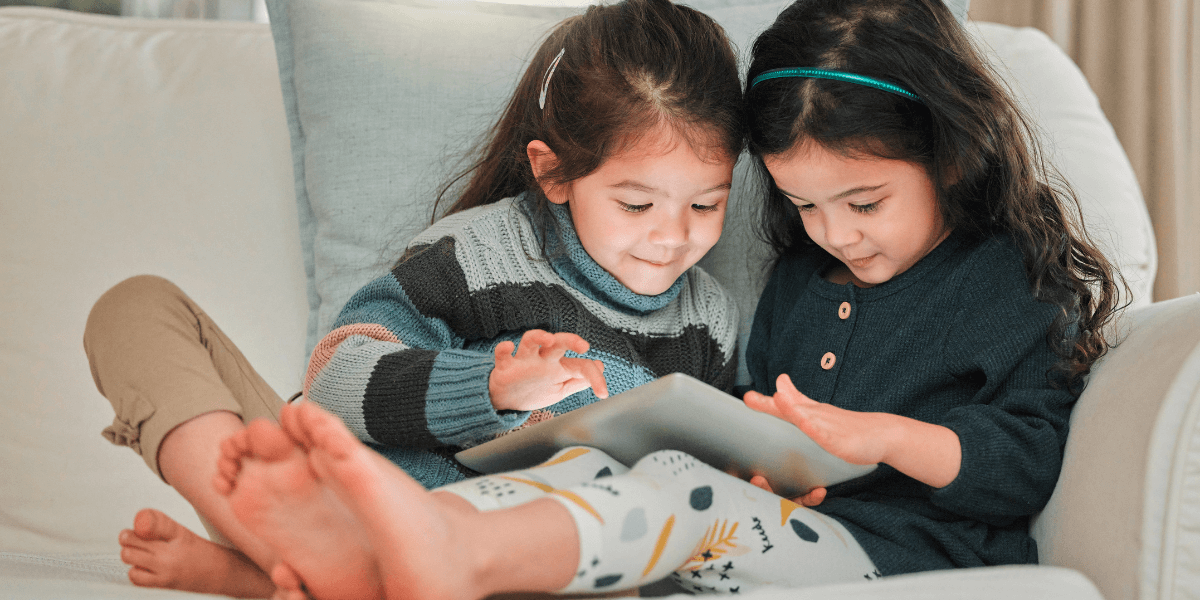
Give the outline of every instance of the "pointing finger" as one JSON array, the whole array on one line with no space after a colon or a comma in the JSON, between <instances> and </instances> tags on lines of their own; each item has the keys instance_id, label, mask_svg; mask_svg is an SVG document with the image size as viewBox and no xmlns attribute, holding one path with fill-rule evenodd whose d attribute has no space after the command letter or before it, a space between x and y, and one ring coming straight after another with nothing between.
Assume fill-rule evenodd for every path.
<instances>
[{"instance_id":1,"label":"pointing finger","mask_svg":"<svg viewBox=\"0 0 1200 600\"><path fill-rule=\"evenodd\" d=\"M553 335L543 330L533 329L523 333L516 354L516 358L521 359L530 359L540 355L541 347L553 344Z\"/></svg>"},{"instance_id":2,"label":"pointing finger","mask_svg":"<svg viewBox=\"0 0 1200 600\"><path fill-rule=\"evenodd\" d=\"M563 358L561 364L566 368L588 382L594 393L598 398L604 398L608 397L607 383L603 375L603 363L597 360L578 358Z\"/></svg>"}]
</instances>

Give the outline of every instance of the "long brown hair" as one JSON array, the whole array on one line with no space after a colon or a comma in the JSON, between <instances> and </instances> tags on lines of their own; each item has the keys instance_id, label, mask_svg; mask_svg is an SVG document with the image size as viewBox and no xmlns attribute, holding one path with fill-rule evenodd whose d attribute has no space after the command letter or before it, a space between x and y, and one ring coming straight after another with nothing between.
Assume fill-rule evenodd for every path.
<instances>
[{"instance_id":1,"label":"long brown hair","mask_svg":"<svg viewBox=\"0 0 1200 600\"><path fill-rule=\"evenodd\" d=\"M1091 366L1111 345L1104 328L1119 308L1119 289L1129 290L1110 261L1101 254L1084 229L1078 198L1057 172L1044 161L1029 123L941 0L797 0L755 42L747 80L776 68L803 67L842 70L890 81L918 94L922 102L862 85L818 79L775 79L746 89L750 148L768 196L760 228L778 256L812 247L795 208L773 183L761 157L783 154L809 141L846 156L874 156L922 164L934 185L946 226L975 238L1008 233L1021 251L1031 290L1039 300L1057 305L1061 311L1047 333L1047 341L1061 358L1050 378L1077 393Z\"/></svg>"},{"instance_id":2,"label":"long brown hair","mask_svg":"<svg viewBox=\"0 0 1200 600\"><path fill-rule=\"evenodd\" d=\"M583 14L563 20L538 48L508 104L472 165L445 184L438 195L433 218L438 218L437 206L454 197L446 215L532 191L544 225L553 222L545 217L546 201L532 172L525 147L533 140L543 140L556 155L556 164L542 176L542 184L563 185L592 173L609 157L634 143L657 125L667 124L696 150L718 151L732 161L744 147L744 125L741 112L742 95L736 57L722 28L705 14L666 0L624 0L616 4L591 6ZM550 77L543 108L538 105L546 75L561 51L561 56ZM465 189L457 190L465 179Z\"/></svg>"}]
</instances>

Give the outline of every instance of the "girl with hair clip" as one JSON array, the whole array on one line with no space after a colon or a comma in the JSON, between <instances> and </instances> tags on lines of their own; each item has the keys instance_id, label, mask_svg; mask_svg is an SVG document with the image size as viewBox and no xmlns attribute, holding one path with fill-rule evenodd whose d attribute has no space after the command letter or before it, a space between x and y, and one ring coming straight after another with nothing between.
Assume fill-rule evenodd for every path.
<instances>
[{"instance_id":1,"label":"girl with hair clip","mask_svg":"<svg viewBox=\"0 0 1200 600\"><path fill-rule=\"evenodd\" d=\"M679 371L728 391L735 377L736 305L712 278L694 266L721 234L734 163L744 146L742 93L735 54L722 29L706 15L665 0L627 0L595 7L558 25L537 51L474 166L442 190L441 202L458 180L467 183L441 219L413 240L390 272L365 286L347 302L331 332L316 345L305 380L304 399L341 417L356 434L429 489L474 475L452 457L458 450ZM131 444L237 551L204 541L157 511L143 510L120 539L135 584L257 597L272 593L270 574L289 547L325 552L312 538L332 526L355 532L344 520L349 513L329 494L325 520L289 519L287 545L235 519L216 469L220 443L257 416L273 422L284 405L184 293L159 278L139 278L119 285L99 300L89 320L85 341L98 386L114 404L118 421L141 425ZM318 597L351 595L378 578L374 563L361 562L362 552L343 552L335 579L310 582L309 590ZM594 475L609 464L587 459L574 463Z\"/></svg>"},{"instance_id":2,"label":"girl with hair clip","mask_svg":"<svg viewBox=\"0 0 1200 600\"><path fill-rule=\"evenodd\" d=\"M751 146L766 190L762 225L777 257L756 314L747 354L753 389L744 393L747 406L788 420L832 453L852 463L881 465L869 475L791 500L772 495L761 476L745 483L677 452L654 452L628 470L612 465L565 488L560 483L573 464L601 465L597 450L569 449L535 469L457 483L428 494L418 484L365 449L336 418L307 403L284 408L281 427L256 424L227 443L220 467L235 513L281 549L289 540L260 525L298 515L308 520L327 509L289 496L285 473L343 501L358 523L357 533L331 532L324 540L332 547L368 548L387 598L476 598L511 589L588 592L635 586L670 574L693 591L745 592L762 585L807 585L937 569L1038 562L1028 519L1045 505L1058 479L1070 411L1092 364L1107 351L1106 326L1116 310L1120 278L1083 232L1077 201L1065 184L1051 185L1023 117L938 0L798 0L755 42L746 91ZM282 553L277 579L288 598L331 576L306 549Z\"/></svg>"}]
</instances>

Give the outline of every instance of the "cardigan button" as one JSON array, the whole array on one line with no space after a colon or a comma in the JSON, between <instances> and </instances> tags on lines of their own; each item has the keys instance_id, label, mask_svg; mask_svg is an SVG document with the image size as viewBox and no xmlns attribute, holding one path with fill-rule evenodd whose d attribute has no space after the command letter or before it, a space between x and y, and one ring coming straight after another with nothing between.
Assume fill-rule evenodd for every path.
<instances>
[{"instance_id":1,"label":"cardigan button","mask_svg":"<svg viewBox=\"0 0 1200 600\"><path fill-rule=\"evenodd\" d=\"M839 307L838 311L838 315L843 321L849 317L851 310L851 306L849 302L842 302Z\"/></svg>"},{"instance_id":2,"label":"cardigan button","mask_svg":"<svg viewBox=\"0 0 1200 600\"><path fill-rule=\"evenodd\" d=\"M831 352L826 352L822 357L821 362L821 366L824 370L828 370L832 369L836 362L836 356Z\"/></svg>"}]
</instances>

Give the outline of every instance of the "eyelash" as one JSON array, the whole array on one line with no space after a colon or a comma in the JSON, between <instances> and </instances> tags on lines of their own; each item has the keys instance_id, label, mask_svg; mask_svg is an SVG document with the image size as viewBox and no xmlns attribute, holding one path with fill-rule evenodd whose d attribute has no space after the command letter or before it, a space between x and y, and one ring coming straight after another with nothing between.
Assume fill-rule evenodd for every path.
<instances>
[{"instance_id":1,"label":"eyelash","mask_svg":"<svg viewBox=\"0 0 1200 600\"><path fill-rule=\"evenodd\" d=\"M624 211L632 213L640 213L650 208L653 204L633 205L622 202L619 204ZM718 206L717 204L708 205L694 204L691 207L701 213L709 213L717 210Z\"/></svg>"},{"instance_id":2,"label":"eyelash","mask_svg":"<svg viewBox=\"0 0 1200 600\"><path fill-rule=\"evenodd\" d=\"M860 214L869 214L874 212L879 208L880 200L872 203L861 205L850 204L851 209ZM798 211L801 213L811 212L814 208L814 204L803 205L797 206Z\"/></svg>"},{"instance_id":3,"label":"eyelash","mask_svg":"<svg viewBox=\"0 0 1200 600\"><path fill-rule=\"evenodd\" d=\"M861 214L867 214L871 213L875 211L879 208L880 201L876 201L868 204L861 205L857 205L851 204L852 210L853 210Z\"/></svg>"}]
</instances>

